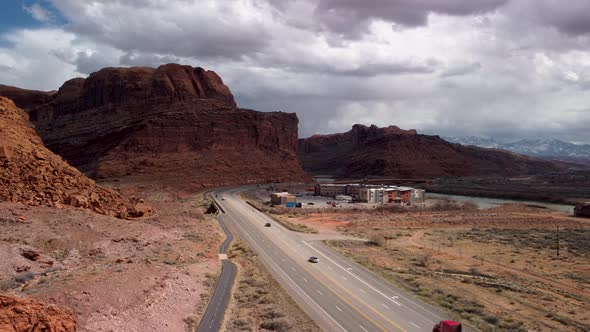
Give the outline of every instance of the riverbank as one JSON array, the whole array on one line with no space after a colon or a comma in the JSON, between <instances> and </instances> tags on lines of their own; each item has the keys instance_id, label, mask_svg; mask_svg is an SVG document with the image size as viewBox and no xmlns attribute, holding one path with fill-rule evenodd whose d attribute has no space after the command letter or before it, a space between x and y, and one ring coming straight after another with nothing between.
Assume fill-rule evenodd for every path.
<instances>
[{"instance_id":1,"label":"riverbank","mask_svg":"<svg viewBox=\"0 0 590 332\"><path fill-rule=\"evenodd\" d=\"M552 174L524 177L515 177L511 178L490 176L484 177L442 178L417 185L428 192L435 193L466 196L494 198L519 201L531 201L570 205L574 205L590 198L590 172L576 172L574 173Z\"/></svg>"},{"instance_id":2,"label":"riverbank","mask_svg":"<svg viewBox=\"0 0 590 332\"><path fill-rule=\"evenodd\" d=\"M426 200L439 199L461 202L471 202L476 204L479 209L488 209L510 204L524 205L524 206L532 208L545 209L562 212L572 216L573 213L574 205L550 203L538 201L518 200L505 199L499 198L483 197L445 194L428 192L426 195Z\"/></svg>"}]
</instances>

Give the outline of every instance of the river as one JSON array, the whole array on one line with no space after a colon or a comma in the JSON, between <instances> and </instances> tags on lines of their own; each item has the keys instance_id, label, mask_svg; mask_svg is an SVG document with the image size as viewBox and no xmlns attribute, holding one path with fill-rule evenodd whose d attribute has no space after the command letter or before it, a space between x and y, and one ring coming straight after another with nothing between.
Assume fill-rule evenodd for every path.
<instances>
[{"instance_id":1,"label":"river","mask_svg":"<svg viewBox=\"0 0 590 332\"><path fill-rule=\"evenodd\" d=\"M494 198L470 196L429 193L427 191L426 198L435 198L452 200L457 201L470 201L476 203L480 209L487 209L508 204L521 204L539 207L543 207L549 209L563 212L572 215L574 207L574 205L558 204L536 201L517 200Z\"/></svg>"}]
</instances>

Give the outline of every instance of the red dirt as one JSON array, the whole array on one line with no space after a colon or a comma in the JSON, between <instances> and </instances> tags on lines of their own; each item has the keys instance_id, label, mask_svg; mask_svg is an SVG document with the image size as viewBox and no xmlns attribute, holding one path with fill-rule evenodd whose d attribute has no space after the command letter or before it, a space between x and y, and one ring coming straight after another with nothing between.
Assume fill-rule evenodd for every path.
<instances>
[{"instance_id":1,"label":"red dirt","mask_svg":"<svg viewBox=\"0 0 590 332\"><path fill-rule=\"evenodd\" d=\"M223 238L215 219L203 216L206 207L198 194L151 184L126 184L120 188L124 194L145 197L147 203L160 211L156 215L137 221L124 221L82 209L58 209L40 206L26 207L19 203L0 202L0 292L17 296L24 296L73 311L80 331L184 331L189 321L198 322L197 312L206 306L206 295L210 293L213 278L221 270L216 250Z\"/></svg>"},{"instance_id":2,"label":"red dirt","mask_svg":"<svg viewBox=\"0 0 590 332\"><path fill-rule=\"evenodd\" d=\"M24 331L39 332L43 331L62 332L76 331L76 322L72 313L61 309L53 305L47 306L38 301L19 298L0 294L0 331L7 332L19 332Z\"/></svg>"}]
</instances>

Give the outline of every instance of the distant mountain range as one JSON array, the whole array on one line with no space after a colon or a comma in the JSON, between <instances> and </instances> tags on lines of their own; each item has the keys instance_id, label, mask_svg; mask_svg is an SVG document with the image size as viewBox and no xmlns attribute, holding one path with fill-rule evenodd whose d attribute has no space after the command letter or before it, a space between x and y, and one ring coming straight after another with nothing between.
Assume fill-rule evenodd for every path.
<instances>
[{"instance_id":1,"label":"distant mountain range","mask_svg":"<svg viewBox=\"0 0 590 332\"><path fill-rule=\"evenodd\" d=\"M426 179L443 177L486 176L496 175L501 176L532 175L559 171L561 167L552 161L541 160L502 150L492 150L474 146L467 146L450 143L437 136L419 134L414 130L404 130L394 126L380 128L373 125L369 127L357 123L349 132L326 135L315 135L307 138L299 139L298 152L300 160L305 170L310 174L330 175L341 178L361 179L367 177L379 177L403 179Z\"/></svg>"},{"instance_id":2,"label":"distant mountain range","mask_svg":"<svg viewBox=\"0 0 590 332\"><path fill-rule=\"evenodd\" d=\"M570 160L581 159L590 159L590 144L576 144L554 139L524 139L512 142L502 142L494 138L473 136L465 137L443 137L447 141L464 145L470 145L487 148L503 149L517 153L546 159L550 158Z\"/></svg>"}]
</instances>

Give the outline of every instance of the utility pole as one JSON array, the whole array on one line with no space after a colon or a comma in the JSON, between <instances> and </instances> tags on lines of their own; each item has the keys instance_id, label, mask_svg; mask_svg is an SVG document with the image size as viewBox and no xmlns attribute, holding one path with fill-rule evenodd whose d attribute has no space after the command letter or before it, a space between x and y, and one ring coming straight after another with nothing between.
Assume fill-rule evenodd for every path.
<instances>
[{"instance_id":1,"label":"utility pole","mask_svg":"<svg viewBox=\"0 0 590 332\"><path fill-rule=\"evenodd\" d=\"M556 247L557 253L557 257L559 257L559 224L556 224L556 241L557 249Z\"/></svg>"}]
</instances>

